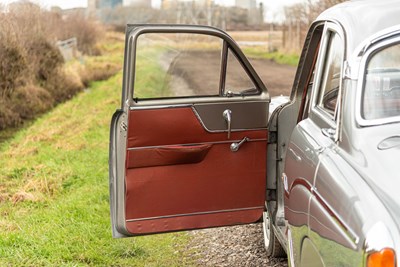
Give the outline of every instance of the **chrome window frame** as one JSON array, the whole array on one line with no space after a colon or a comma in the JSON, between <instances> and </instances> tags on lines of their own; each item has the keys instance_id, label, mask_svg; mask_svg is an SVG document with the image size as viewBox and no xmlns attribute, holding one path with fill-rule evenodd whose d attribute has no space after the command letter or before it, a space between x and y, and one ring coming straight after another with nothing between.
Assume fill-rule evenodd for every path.
<instances>
[{"instance_id":1,"label":"chrome window frame","mask_svg":"<svg viewBox=\"0 0 400 267\"><path fill-rule=\"evenodd\" d=\"M399 32L395 32L396 36L390 35L386 38L369 46L367 51L363 54L361 59L358 77L359 77L357 86L356 90L356 100L355 109L356 121L358 125L362 127L382 125L392 123L400 122L400 115L392 117L387 118L371 119L367 119L363 118L362 113L362 102L363 94L366 83L366 75L367 65L372 57L378 53L382 50L391 46L395 45L396 43L400 45L400 36Z\"/></svg>"},{"instance_id":2,"label":"chrome window frame","mask_svg":"<svg viewBox=\"0 0 400 267\"><path fill-rule=\"evenodd\" d=\"M128 29L130 26L132 30L126 32L125 59L130 65L124 63L124 76L126 76L124 80L121 108L126 110L126 106L135 106L137 103L134 98L135 77L137 41L140 35L148 33L175 33L196 34L213 36L221 39L223 43L221 54L220 82L218 90L219 95L201 96L196 96L157 98L152 98L140 99L141 103L151 105L160 101L167 101L185 103L191 102L195 99L206 99L202 102L223 98L232 99L233 97L223 95L225 82L227 58L229 48L238 60L242 67L256 87L259 93L246 95L244 97L266 98L270 98L267 88L255 70L234 39L229 35L220 29L208 26L198 25L180 25L158 24L139 25L128 25ZM239 96L238 99L243 99L243 96Z\"/></svg>"},{"instance_id":3,"label":"chrome window frame","mask_svg":"<svg viewBox=\"0 0 400 267\"><path fill-rule=\"evenodd\" d=\"M342 114L342 102L344 74L344 69L346 54L346 40L345 36L344 31L340 25L336 22L332 21L326 21L324 27L322 35L321 43L317 60L315 69L319 71L314 76L312 92L311 103L309 110L309 114L314 113L318 118L318 119L323 121L336 131L335 132L334 141L336 142L340 141L340 137ZM325 72L324 66L328 43L329 40L328 31L333 32L339 35L340 39L342 40L343 50L340 70L338 98L336 106L334 116L325 110L319 105L319 101L321 92L321 88L323 80L323 76Z\"/></svg>"}]
</instances>

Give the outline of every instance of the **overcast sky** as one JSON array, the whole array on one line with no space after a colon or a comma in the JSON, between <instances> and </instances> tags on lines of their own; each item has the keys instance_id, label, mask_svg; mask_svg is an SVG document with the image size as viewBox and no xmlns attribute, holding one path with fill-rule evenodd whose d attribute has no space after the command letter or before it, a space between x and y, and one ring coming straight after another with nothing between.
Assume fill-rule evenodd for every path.
<instances>
[{"instance_id":1,"label":"overcast sky","mask_svg":"<svg viewBox=\"0 0 400 267\"><path fill-rule=\"evenodd\" d=\"M272 16L275 20L279 19L279 16L282 11L282 6L289 5L300 2L303 2L303 0L257 0L257 2L263 2L266 12L266 18L270 20ZM32 0L32 2L36 2L45 7L58 6L63 9L67 9L77 7L87 7L87 0ZM215 0L215 3L223 5L234 5L235 0ZM6 4L17 0L0 0L0 3ZM153 5L158 7L161 0L153 0Z\"/></svg>"}]
</instances>

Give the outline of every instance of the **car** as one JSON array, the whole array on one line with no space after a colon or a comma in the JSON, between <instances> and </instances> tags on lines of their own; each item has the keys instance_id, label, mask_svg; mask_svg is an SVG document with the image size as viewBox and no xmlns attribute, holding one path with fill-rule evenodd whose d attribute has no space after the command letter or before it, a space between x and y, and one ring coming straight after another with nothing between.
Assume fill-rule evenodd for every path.
<instances>
[{"instance_id":1,"label":"car","mask_svg":"<svg viewBox=\"0 0 400 267\"><path fill-rule=\"evenodd\" d=\"M311 25L305 40L290 97L271 100L268 90L234 40L222 30L205 26L181 25L127 25L121 108L113 114L110 137L110 204L113 237L124 237L258 222L263 221L265 242L268 255L278 257L287 254L290 266L397 266L400 248L400 178L398 162L400 156L400 2L391 0L374 1L367 0L345 2L323 12Z\"/></svg>"}]
</instances>

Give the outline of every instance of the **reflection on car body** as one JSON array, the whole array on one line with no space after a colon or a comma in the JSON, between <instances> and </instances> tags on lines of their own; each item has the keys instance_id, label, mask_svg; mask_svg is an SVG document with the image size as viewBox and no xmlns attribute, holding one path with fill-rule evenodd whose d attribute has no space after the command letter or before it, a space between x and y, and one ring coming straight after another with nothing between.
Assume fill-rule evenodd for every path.
<instances>
[{"instance_id":1,"label":"reflection on car body","mask_svg":"<svg viewBox=\"0 0 400 267\"><path fill-rule=\"evenodd\" d=\"M263 219L267 255L279 257L288 254L290 266L396 266L400 249L400 205L398 160L400 156L400 15L400 2L392 0L377 1L367 0L346 2L323 12L311 26L306 39L290 97L270 98L266 87L232 38L222 31L206 26L171 25L129 25L127 29L123 92L121 107L114 115L111 127L110 154L110 203L114 237L122 237L256 222ZM187 75L191 68L184 65L202 55L202 51L208 51L208 56L212 55L203 73ZM168 49L160 45L160 40L168 41ZM160 58L162 65L172 61L173 65L159 66ZM174 53L180 57L171 58ZM150 74L146 69L154 69Z\"/></svg>"}]
</instances>

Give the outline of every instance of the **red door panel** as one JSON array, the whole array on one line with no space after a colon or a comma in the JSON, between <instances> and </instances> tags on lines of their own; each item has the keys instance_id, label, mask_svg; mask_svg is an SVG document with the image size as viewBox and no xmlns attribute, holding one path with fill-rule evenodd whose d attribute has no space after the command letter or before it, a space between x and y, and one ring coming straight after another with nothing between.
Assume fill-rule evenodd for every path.
<instances>
[{"instance_id":1,"label":"red door panel","mask_svg":"<svg viewBox=\"0 0 400 267\"><path fill-rule=\"evenodd\" d=\"M231 138L227 139L227 132L211 133L206 131L190 107L182 107L182 108L140 110L131 110L129 116L128 143L128 148L170 145L189 144L198 144L204 142L215 142L222 141L239 140L246 136L252 139L266 139L267 130L254 130L235 132L231 132Z\"/></svg>"},{"instance_id":2,"label":"red door panel","mask_svg":"<svg viewBox=\"0 0 400 267\"><path fill-rule=\"evenodd\" d=\"M232 132L231 138L227 140L227 133L210 133L205 130L191 108L180 108L141 110L131 110L129 116L128 142L126 168L126 190L125 194L126 208L125 213L127 230L133 234L142 234L227 225L255 222L262 216L265 198L267 130L252 130L236 132ZM251 140L243 145L238 152L230 151L230 144L247 136Z\"/></svg>"}]
</instances>

